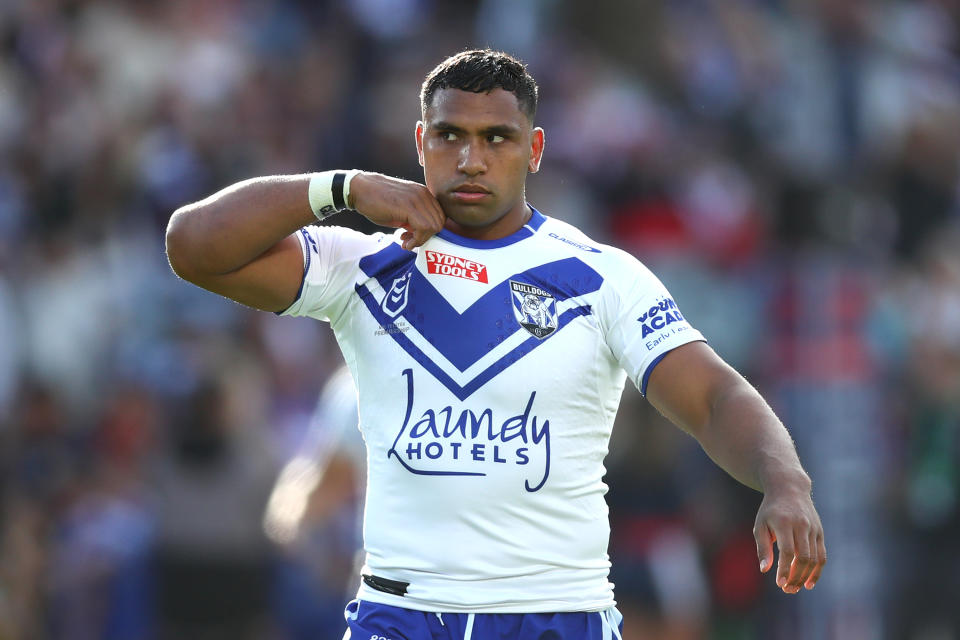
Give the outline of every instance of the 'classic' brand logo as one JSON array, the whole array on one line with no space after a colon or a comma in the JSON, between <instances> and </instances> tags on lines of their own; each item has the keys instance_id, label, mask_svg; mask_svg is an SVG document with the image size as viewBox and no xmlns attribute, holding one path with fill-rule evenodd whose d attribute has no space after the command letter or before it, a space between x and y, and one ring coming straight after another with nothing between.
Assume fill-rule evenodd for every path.
<instances>
[{"instance_id":1,"label":"'classic' brand logo","mask_svg":"<svg viewBox=\"0 0 960 640\"><path fill-rule=\"evenodd\" d=\"M601 253L601 251L595 247L560 236L552 232L548 234L549 237L572 246L587 252L596 253Z\"/></svg>"}]
</instances>

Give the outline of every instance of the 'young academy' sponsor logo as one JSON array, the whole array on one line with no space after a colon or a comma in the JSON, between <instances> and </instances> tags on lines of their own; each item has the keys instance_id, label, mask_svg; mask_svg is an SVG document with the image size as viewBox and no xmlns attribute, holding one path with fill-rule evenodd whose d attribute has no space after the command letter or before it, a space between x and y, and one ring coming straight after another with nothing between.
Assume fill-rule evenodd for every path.
<instances>
[{"instance_id":1,"label":"'young academy' sponsor logo","mask_svg":"<svg viewBox=\"0 0 960 640\"><path fill-rule=\"evenodd\" d=\"M660 299L657 304L652 306L639 317L636 320L642 324L642 336L643 338L665 328L672 323L685 321L676 304L672 298Z\"/></svg>"}]
</instances>

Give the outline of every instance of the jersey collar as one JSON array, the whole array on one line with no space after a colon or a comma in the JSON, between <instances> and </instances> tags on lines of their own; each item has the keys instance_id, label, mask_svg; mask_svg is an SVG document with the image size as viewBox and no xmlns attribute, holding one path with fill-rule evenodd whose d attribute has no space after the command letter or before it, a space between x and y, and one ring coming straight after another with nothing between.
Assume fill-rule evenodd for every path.
<instances>
[{"instance_id":1,"label":"jersey collar","mask_svg":"<svg viewBox=\"0 0 960 640\"><path fill-rule=\"evenodd\" d=\"M456 234L448 230L444 229L435 235L455 245L478 249L494 249L510 245L530 237L537 231L547 218L531 205L529 205L532 213L527 223L515 232L505 237L492 240L482 240L467 238Z\"/></svg>"}]
</instances>

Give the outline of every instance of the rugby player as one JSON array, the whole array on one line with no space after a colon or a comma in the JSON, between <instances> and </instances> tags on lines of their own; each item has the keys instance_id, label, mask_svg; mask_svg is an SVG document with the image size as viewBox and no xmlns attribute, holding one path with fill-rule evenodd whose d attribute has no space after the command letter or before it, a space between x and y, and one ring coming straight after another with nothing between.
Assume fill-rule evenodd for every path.
<instances>
[{"instance_id":1,"label":"rugby player","mask_svg":"<svg viewBox=\"0 0 960 640\"><path fill-rule=\"evenodd\" d=\"M623 385L627 376L663 415L697 439L709 456L735 479L764 493L754 529L761 572L771 570L777 545L776 585L789 594L814 587L826 562L823 529L811 498L811 481L801 465L788 432L756 390L708 346L658 279L635 256L592 240L577 229L534 208L525 198L526 176L539 170L546 134L535 122L539 89L523 64L505 53L475 49L443 60L424 80L415 139L425 184L363 171L331 171L245 180L177 211L167 226L167 252L176 275L253 308L330 322L358 389L360 427L366 443L369 469L364 522L365 565L357 598L346 606L347 638L387 640L541 638L584 640L619 637L621 621L608 577L608 516L603 462ZM397 232L367 234L313 223L348 208Z\"/></svg>"}]
</instances>

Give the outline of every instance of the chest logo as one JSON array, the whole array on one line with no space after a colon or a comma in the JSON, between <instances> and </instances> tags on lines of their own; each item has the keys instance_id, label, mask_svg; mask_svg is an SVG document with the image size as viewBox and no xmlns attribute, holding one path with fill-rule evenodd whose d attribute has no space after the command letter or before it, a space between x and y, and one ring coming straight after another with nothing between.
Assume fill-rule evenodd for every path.
<instances>
[{"instance_id":1,"label":"chest logo","mask_svg":"<svg viewBox=\"0 0 960 640\"><path fill-rule=\"evenodd\" d=\"M511 280L509 283L514 314L519 324L535 337L541 340L553 333L558 327L558 319L555 299L549 292L532 285Z\"/></svg>"},{"instance_id":2,"label":"chest logo","mask_svg":"<svg viewBox=\"0 0 960 640\"><path fill-rule=\"evenodd\" d=\"M406 274L394 280L392 285L384 297L381 306L384 313L393 318L399 315L405 308L407 304L409 296L409 288L412 272L407 272Z\"/></svg>"},{"instance_id":3,"label":"chest logo","mask_svg":"<svg viewBox=\"0 0 960 640\"><path fill-rule=\"evenodd\" d=\"M427 268L429 274L447 275L484 283L488 283L487 267L477 262L435 251L426 251Z\"/></svg>"}]
</instances>

